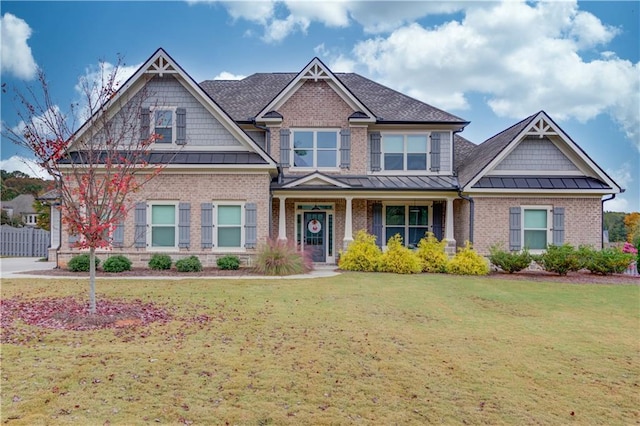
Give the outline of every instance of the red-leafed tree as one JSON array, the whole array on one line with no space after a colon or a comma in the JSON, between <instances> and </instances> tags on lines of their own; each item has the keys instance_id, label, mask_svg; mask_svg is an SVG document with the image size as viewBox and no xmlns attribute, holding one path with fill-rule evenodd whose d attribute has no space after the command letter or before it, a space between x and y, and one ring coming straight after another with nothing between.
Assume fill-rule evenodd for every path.
<instances>
[{"instance_id":1,"label":"red-leafed tree","mask_svg":"<svg viewBox=\"0 0 640 426\"><path fill-rule=\"evenodd\" d=\"M72 248L87 249L90 257L90 313L96 313L95 276L95 249L109 248L111 244L111 233L119 222L123 221L133 204L130 196L156 175L162 167L148 162L150 148L159 135L149 133L149 125L142 123L141 111L143 106L149 107L152 96L139 81L131 83L133 87L119 87L119 72L121 65L120 59L117 66L111 67L101 63L97 80L81 79L79 85L83 101L72 104L68 114L63 113L53 101L45 75L41 72L35 89L30 87L26 93L18 92L16 96L21 123L15 127L4 126L3 135L15 143L31 151L39 164L54 178L59 195L62 221L70 235L75 236L76 242L72 244ZM81 121L82 125L76 129L74 124Z\"/></svg>"}]
</instances>

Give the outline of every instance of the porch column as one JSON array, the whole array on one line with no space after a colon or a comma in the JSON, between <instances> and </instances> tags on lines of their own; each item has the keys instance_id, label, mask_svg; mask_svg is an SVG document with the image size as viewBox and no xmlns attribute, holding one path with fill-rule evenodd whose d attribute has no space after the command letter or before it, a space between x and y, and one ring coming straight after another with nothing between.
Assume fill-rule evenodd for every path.
<instances>
[{"instance_id":1,"label":"porch column","mask_svg":"<svg viewBox=\"0 0 640 426\"><path fill-rule=\"evenodd\" d=\"M343 248L346 249L353 240L352 229L353 225L352 216L352 201L353 197L345 197L346 204L345 217L345 224L343 244Z\"/></svg>"},{"instance_id":2,"label":"porch column","mask_svg":"<svg viewBox=\"0 0 640 426\"><path fill-rule=\"evenodd\" d=\"M286 197L280 197L279 218L278 239L286 241L287 240L286 231L286 212L285 205Z\"/></svg>"},{"instance_id":3,"label":"porch column","mask_svg":"<svg viewBox=\"0 0 640 426\"><path fill-rule=\"evenodd\" d=\"M445 230L445 238L444 238L447 243L446 251L451 254L455 254L456 248L456 242L454 236L454 225L453 202L454 198L448 197L446 203L446 207Z\"/></svg>"}]
</instances>

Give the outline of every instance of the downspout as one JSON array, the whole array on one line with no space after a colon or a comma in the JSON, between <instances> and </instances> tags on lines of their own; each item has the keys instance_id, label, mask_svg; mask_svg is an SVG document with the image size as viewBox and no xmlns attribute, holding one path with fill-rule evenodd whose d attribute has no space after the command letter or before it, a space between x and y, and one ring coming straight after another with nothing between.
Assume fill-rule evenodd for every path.
<instances>
[{"instance_id":1,"label":"downspout","mask_svg":"<svg viewBox=\"0 0 640 426\"><path fill-rule=\"evenodd\" d=\"M469 227L469 241L472 245L474 241L474 201L471 197L463 195L461 189L459 189L458 192L458 196L463 199L469 201L470 205L469 220L470 220Z\"/></svg>"},{"instance_id":2,"label":"downspout","mask_svg":"<svg viewBox=\"0 0 640 426\"><path fill-rule=\"evenodd\" d=\"M610 198L602 199L601 202L601 230L600 234L601 244L601 249L604 248L604 240L603 236L604 226L604 203L607 201L613 200L616 196L616 194L611 194ZM625 191L622 189L621 193Z\"/></svg>"}]
</instances>

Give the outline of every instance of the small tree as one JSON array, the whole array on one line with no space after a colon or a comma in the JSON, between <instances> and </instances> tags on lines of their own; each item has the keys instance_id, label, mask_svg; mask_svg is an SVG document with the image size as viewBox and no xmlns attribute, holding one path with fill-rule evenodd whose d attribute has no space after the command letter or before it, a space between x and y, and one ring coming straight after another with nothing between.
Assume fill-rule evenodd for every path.
<instances>
[{"instance_id":1,"label":"small tree","mask_svg":"<svg viewBox=\"0 0 640 426\"><path fill-rule=\"evenodd\" d=\"M43 72L38 73L37 91L30 87L27 93L17 93L21 123L16 129L4 125L3 133L8 139L32 152L38 164L54 178L60 199L62 220L70 235L75 235L79 238L72 248L88 249L90 257L90 313L96 313L95 284L95 250L110 247L110 231L115 224L124 219L132 204L129 196L137 191L160 171L161 167L148 162L149 147L160 135L152 134L140 124L143 104L148 106L150 97L145 89L118 92L119 82L119 69L123 62L119 59L117 65L111 69L102 61L99 70L100 81L94 82L82 78L79 84L87 109L79 112L77 104L72 104L69 116L62 112L53 101L49 91L49 85ZM75 131L75 121L79 114L79 119L86 120L82 126Z\"/></svg>"}]
</instances>

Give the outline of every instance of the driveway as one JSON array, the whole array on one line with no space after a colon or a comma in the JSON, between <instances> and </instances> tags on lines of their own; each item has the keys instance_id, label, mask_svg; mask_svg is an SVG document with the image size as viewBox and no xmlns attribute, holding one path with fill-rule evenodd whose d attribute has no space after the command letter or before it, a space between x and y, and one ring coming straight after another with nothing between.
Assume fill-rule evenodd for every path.
<instances>
[{"instance_id":1,"label":"driveway","mask_svg":"<svg viewBox=\"0 0 640 426\"><path fill-rule=\"evenodd\" d=\"M40 258L34 257L4 257L0 259L0 278L8 278L12 277L16 278L21 277L25 277L25 275L18 275L27 271L42 270L53 269L57 266L55 262L50 262L40 261Z\"/></svg>"}]
</instances>

